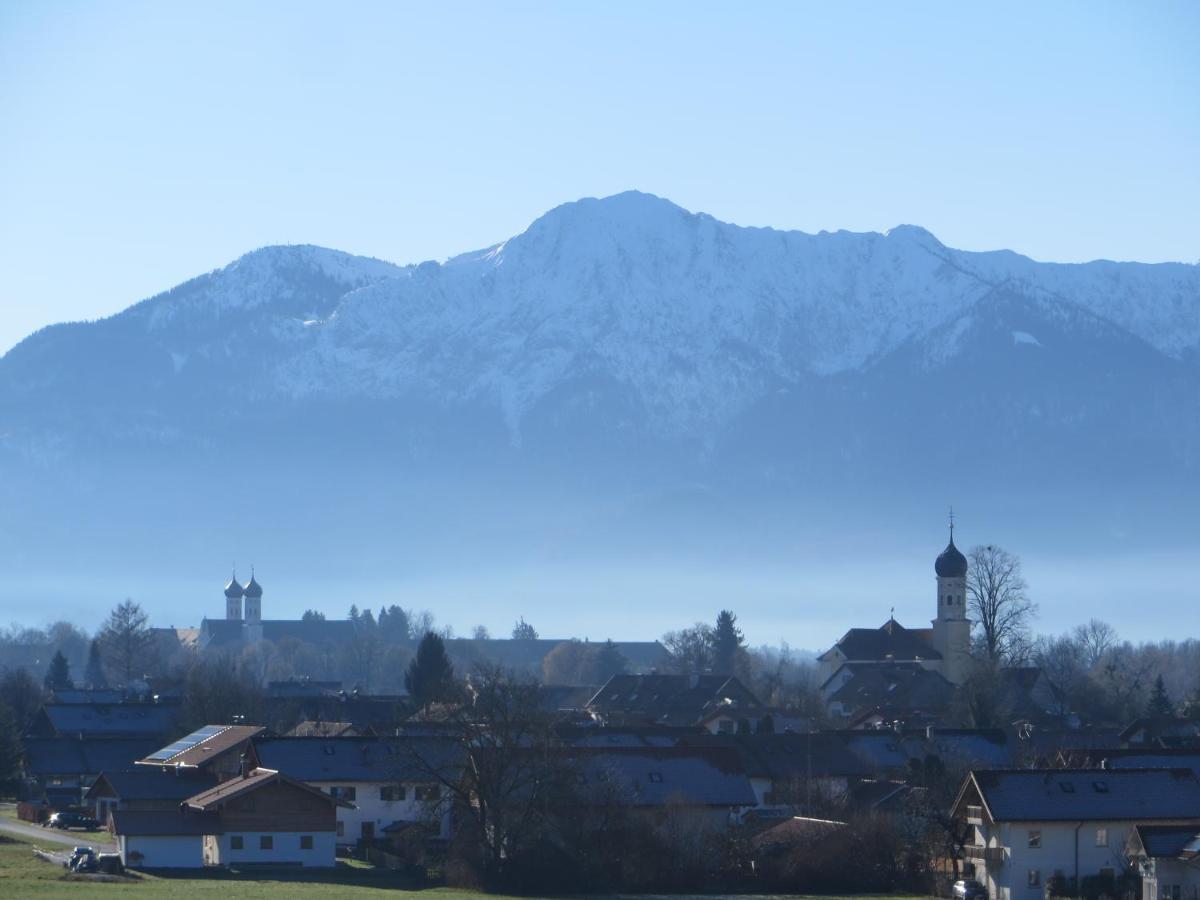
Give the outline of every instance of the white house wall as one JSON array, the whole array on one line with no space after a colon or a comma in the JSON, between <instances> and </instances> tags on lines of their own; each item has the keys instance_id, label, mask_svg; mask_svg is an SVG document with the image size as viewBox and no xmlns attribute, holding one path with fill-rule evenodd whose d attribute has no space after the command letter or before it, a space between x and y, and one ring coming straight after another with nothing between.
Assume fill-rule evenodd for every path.
<instances>
[{"instance_id":1,"label":"white house wall","mask_svg":"<svg viewBox=\"0 0 1200 900\"><path fill-rule=\"evenodd\" d=\"M118 844L119 852L124 865L143 869L158 868L201 868L204 864L202 849L203 838L199 835L152 836L120 835ZM137 852L143 856L140 860L132 858Z\"/></svg>"},{"instance_id":2,"label":"white house wall","mask_svg":"<svg viewBox=\"0 0 1200 900\"><path fill-rule=\"evenodd\" d=\"M336 863L336 838L332 832L230 832L210 839L210 854L215 850L215 863L219 865L232 866L251 864L301 865L305 867L333 867ZM302 849L300 845L302 836L312 837L312 849ZM273 846L269 849L261 848L261 839L264 835L272 838ZM232 838L236 836L241 836L243 845L242 849L232 849Z\"/></svg>"},{"instance_id":3,"label":"white house wall","mask_svg":"<svg viewBox=\"0 0 1200 900\"><path fill-rule=\"evenodd\" d=\"M369 822L373 824L375 837L384 837L382 829L394 822L428 822L434 813L429 802L415 799L416 785L404 784L405 800L383 801L380 796L382 788L395 786L395 782L357 782L338 781L334 782L309 782L313 786L329 794L332 788L344 789L350 787L355 788L354 808L338 807L337 819L341 827L337 842L344 845L356 843L362 836L362 823ZM439 831L441 837L449 837L449 810L442 810Z\"/></svg>"}]
</instances>

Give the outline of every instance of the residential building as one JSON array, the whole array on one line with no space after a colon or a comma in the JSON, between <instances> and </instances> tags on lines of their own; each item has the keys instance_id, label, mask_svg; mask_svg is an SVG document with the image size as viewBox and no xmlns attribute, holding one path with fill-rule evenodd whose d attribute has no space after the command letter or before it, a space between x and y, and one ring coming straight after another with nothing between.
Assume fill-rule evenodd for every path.
<instances>
[{"instance_id":1,"label":"residential building","mask_svg":"<svg viewBox=\"0 0 1200 900\"><path fill-rule=\"evenodd\" d=\"M605 725L651 725L692 726L705 722L711 724L712 730L730 734L736 731L743 720L748 731L767 711L751 691L736 677L721 675L624 674L611 677L587 703L587 710L596 721Z\"/></svg>"},{"instance_id":2,"label":"residential building","mask_svg":"<svg viewBox=\"0 0 1200 900\"><path fill-rule=\"evenodd\" d=\"M1140 825L1135 828L1126 848L1126 855L1136 867L1142 881L1142 900L1200 900L1200 829L1195 826L1164 826Z\"/></svg>"},{"instance_id":3,"label":"residential building","mask_svg":"<svg viewBox=\"0 0 1200 900\"><path fill-rule=\"evenodd\" d=\"M964 850L967 860L974 868L974 875L995 900L1041 900L1048 880L1058 876L1082 891L1086 879L1114 880L1127 869L1125 850L1135 828L1144 825L1180 825L1200 830L1200 781L1190 769L1114 770L1090 769L974 770L966 778L952 809L953 816L971 830L972 838Z\"/></svg>"}]
</instances>

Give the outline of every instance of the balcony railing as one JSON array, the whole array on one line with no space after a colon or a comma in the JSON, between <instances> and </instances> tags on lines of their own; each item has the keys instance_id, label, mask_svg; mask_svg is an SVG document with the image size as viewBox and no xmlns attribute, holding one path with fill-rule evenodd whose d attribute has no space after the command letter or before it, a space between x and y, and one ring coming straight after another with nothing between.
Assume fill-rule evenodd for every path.
<instances>
[{"instance_id":1,"label":"balcony railing","mask_svg":"<svg viewBox=\"0 0 1200 900\"><path fill-rule=\"evenodd\" d=\"M1001 865L1004 861L1004 847L988 847L976 845L968 845L964 847L964 857L970 860L982 862L992 865Z\"/></svg>"}]
</instances>

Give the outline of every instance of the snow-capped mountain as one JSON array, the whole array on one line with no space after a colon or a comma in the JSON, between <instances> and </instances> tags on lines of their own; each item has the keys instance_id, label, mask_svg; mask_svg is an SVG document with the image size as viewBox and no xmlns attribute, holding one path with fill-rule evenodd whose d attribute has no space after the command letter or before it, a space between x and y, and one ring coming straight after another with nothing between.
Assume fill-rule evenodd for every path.
<instances>
[{"instance_id":1,"label":"snow-capped mountain","mask_svg":"<svg viewBox=\"0 0 1200 900\"><path fill-rule=\"evenodd\" d=\"M231 473L338 481L443 478L495 487L503 472L570 473L588 485L608 477L641 488L702 483L711 490L797 492L908 483L917 494L933 483L956 494L985 479L1006 495L1104 478L1195 484L1200 457L1200 265L1099 262L1075 265L1040 263L1007 251L980 253L951 250L922 228L904 224L884 234L790 232L730 225L646 194L632 192L560 205L505 242L447 260L403 267L314 247L267 247L99 322L52 326L31 336L0 360L0 465L25 487L86 466L94 490L107 490L106 465L193 465L195 492L207 494Z\"/></svg>"}]
</instances>

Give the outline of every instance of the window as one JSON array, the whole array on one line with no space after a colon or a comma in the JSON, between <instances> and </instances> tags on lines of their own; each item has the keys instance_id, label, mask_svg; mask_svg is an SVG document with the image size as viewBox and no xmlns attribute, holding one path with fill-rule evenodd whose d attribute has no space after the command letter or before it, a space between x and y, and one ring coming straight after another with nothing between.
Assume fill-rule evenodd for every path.
<instances>
[{"instance_id":1,"label":"window","mask_svg":"<svg viewBox=\"0 0 1200 900\"><path fill-rule=\"evenodd\" d=\"M239 835L232 835L230 838L230 846L231 850L242 850L244 846L243 836Z\"/></svg>"},{"instance_id":2,"label":"window","mask_svg":"<svg viewBox=\"0 0 1200 900\"><path fill-rule=\"evenodd\" d=\"M661 772L650 772L648 777L650 782L655 783L663 783L663 776Z\"/></svg>"},{"instance_id":3,"label":"window","mask_svg":"<svg viewBox=\"0 0 1200 900\"><path fill-rule=\"evenodd\" d=\"M344 836L344 823L341 819L336 822L336 834L339 838Z\"/></svg>"},{"instance_id":4,"label":"window","mask_svg":"<svg viewBox=\"0 0 1200 900\"><path fill-rule=\"evenodd\" d=\"M1108 847L1108 835L1107 828L1099 828L1096 830L1095 845L1097 847Z\"/></svg>"},{"instance_id":5,"label":"window","mask_svg":"<svg viewBox=\"0 0 1200 900\"><path fill-rule=\"evenodd\" d=\"M305 850L309 850L313 849L313 837L310 835L300 835L300 849Z\"/></svg>"},{"instance_id":6,"label":"window","mask_svg":"<svg viewBox=\"0 0 1200 900\"><path fill-rule=\"evenodd\" d=\"M1030 869L1028 872L1028 887L1036 887L1040 886L1040 870L1034 869Z\"/></svg>"},{"instance_id":7,"label":"window","mask_svg":"<svg viewBox=\"0 0 1200 900\"><path fill-rule=\"evenodd\" d=\"M1093 781L1093 788L1098 793L1108 793L1109 789L1107 783L1103 781Z\"/></svg>"},{"instance_id":8,"label":"window","mask_svg":"<svg viewBox=\"0 0 1200 900\"><path fill-rule=\"evenodd\" d=\"M405 786L387 785L380 787L379 793L381 801L402 801L406 799L406 791Z\"/></svg>"},{"instance_id":9,"label":"window","mask_svg":"<svg viewBox=\"0 0 1200 900\"><path fill-rule=\"evenodd\" d=\"M1028 832L1027 845L1029 849L1039 849L1041 846L1041 842L1042 834L1041 830L1031 830Z\"/></svg>"},{"instance_id":10,"label":"window","mask_svg":"<svg viewBox=\"0 0 1200 900\"><path fill-rule=\"evenodd\" d=\"M327 744L322 747L323 754L325 755L331 756L335 755L335 749L332 745Z\"/></svg>"},{"instance_id":11,"label":"window","mask_svg":"<svg viewBox=\"0 0 1200 900\"><path fill-rule=\"evenodd\" d=\"M332 786L330 789L330 795L335 798L350 801L356 800L356 787L352 786Z\"/></svg>"},{"instance_id":12,"label":"window","mask_svg":"<svg viewBox=\"0 0 1200 900\"><path fill-rule=\"evenodd\" d=\"M1160 900L1181 900L1182 893L1180 884L1173 884L1171 885L1163 885L1159 895Z\"/></svg>"},{"instance_id":13,"label":"window","mask_svg":"<svg viewBox=\"0 0 1200 900\"><path fill-rule=\"evenodd\" d=\"M260 835L260 850L269 850L273 849L273 835Z\"/></svg>"},{"instance_id":14,"label":"window","mask_svg":"<svg viewBox=\"0 0 1200 900\"><path fill-rule=\"evenodd\" d=\"M436 801L440 795L439 788L435 785L422 785L416 787L414 791L414 796L417 801L426 802Z\"/></svg>"}]
</instances>

